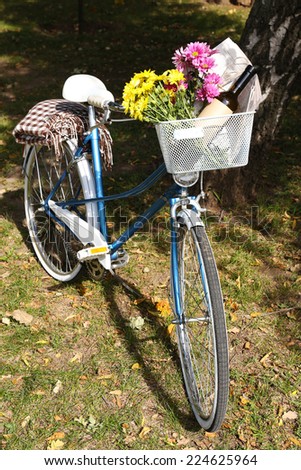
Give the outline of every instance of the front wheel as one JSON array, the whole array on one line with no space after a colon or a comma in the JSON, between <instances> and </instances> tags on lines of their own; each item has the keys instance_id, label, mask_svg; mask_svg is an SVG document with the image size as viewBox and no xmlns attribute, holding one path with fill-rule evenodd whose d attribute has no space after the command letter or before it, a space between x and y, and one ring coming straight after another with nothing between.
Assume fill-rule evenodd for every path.
<instances>
[{"instance_id":1,"label":"front wheel","mask_svg":"<svg viewBox=\"0 0 301 470\"><path fill-rule=\"evenodd\" d=\"M176 327L180 360L187 396L194 414L199 424L208 431L215 432L221 425L225 416L228 398L229 380L228 341L222 295L216 266L208 238L203 226L188 227L182 220L178 222L176 232L176 250L172 266L172 295L176 318Z\"/></svg>"}]
</instances>

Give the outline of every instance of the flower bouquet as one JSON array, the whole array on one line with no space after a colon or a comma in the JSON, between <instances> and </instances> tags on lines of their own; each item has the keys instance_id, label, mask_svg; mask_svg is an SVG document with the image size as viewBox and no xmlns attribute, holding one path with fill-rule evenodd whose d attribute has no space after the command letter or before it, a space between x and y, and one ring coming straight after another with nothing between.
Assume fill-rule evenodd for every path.
<instances>
[{"instance_id":1,"label":"flower bouquet","mask_svg":"<svg viewBox=\"0 0 301 470\"><path fill-rule=\"evenodd\" d=\"M123 105L127 114L136 119L154 124L168 173L173 174L235 167L247 164L252 128L254 111L252 112L260 94L253 95L256 87L252 85L240 106L240 112L227 117L221 116L199 117L202 108L213 101L220 93L220 87L227 89L235 78L241 75L249 61L237 45L228 38L214 49L204 42L192 42L176 50L172 58L174 69L167 70L159 75L152 70L136 73L124 87L123 96Z\"/></svg>"},{"instance_id":2,"label":"flower bouquet","mask_svg":"<svg viewBox=\"0 0 301 470\"><path fill-rule=\"evenodd\" d=\"M127 114L136 119L156 124L161 122L195 118L203 106L211 102L219 93L219 86L222 80L220 76L214 72L215 62L214 56L215 52L206 42L191 42L184 48L176 50L172 59L175 68L166 71L159 75L155 71L149 70L135 74L125 86L123 92L123 105Z\"/></svg>"}]
</instances>

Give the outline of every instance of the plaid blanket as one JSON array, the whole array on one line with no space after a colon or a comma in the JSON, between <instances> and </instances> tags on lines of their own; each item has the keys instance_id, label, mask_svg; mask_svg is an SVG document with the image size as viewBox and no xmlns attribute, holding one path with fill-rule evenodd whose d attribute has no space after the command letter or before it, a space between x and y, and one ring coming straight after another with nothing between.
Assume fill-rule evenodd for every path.
<instances>
[{"instance_id":1,"label":"plaid blanket","mask_svg":"<svg viewBox=\"0 0 301 470\"><path fill-rule=\"evenodd\" d=\"M67 139L77 139L80 143L83 139L83 134L89 129L88 114L87 108L82 104L62 99L53 99L37 103L17 125L13 131L13 135L17 143L23 144L53 146L55 150L56 157L59 158L62 151L62 142ZM111 167L113 163L112 148L112 140L109 132L105 126L100 125L100 149L102 153L104 165L106 169Z\"/></svg>"}]
</instances>

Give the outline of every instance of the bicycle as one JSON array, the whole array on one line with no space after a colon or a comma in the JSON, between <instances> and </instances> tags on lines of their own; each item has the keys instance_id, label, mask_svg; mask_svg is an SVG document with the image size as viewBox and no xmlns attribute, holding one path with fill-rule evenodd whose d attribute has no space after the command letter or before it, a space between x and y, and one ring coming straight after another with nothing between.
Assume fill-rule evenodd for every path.
<instances>
[{"instance_id":1,"label":"bicycle","mask_svg":"<svg viewBox=\"0 0 301 470\"><path fill-rule=\"evenodd\" d=\"M205 430L213 432L221 427L227 409L229 382L228 340L222 292L213 253L202 218L205 209L200 205L200 196L190 195L189 190L198 180L203 170L236 166L241 166L247 158L252 113L244 113L239 133L235 119L229 116L226 121L214 123L211 118L201 122L197 120L177 121L159 124L156 128L165 161L144 181L134 188L116 195L104 195L102 179L102 155L99 149L100 134L98 128L112 122L111 113L123 110L100 80L94 78L93 87L86 74L69 77L64 86L63 98L86 104L89 118L89 128L80 147L71 137L63 140L60 158L53 147L26 144L24 152L25 198L25 212L32 245L39 261L48 274L58 281L66 282L76 278L85 262L95 277L104 269L112 272L126 264L129 258L122 246L168 202L170 207L170 294L178 345L180 362L187 396L196 420ZM105 209L107 202L137 195L151 188L169 172L173 175L174 183L113 242L109 243ZM206 139L206 149L202 143L202 135L213 135ZM101 122L96 119L97 110L102 110Z\"/></svg>"}]
</instances>

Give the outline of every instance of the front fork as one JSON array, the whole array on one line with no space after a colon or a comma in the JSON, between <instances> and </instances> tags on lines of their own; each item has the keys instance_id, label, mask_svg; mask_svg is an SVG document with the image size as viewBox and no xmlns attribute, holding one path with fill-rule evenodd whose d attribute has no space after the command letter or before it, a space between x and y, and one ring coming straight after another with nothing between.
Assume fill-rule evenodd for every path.
<instances>
[{"instance_id":1,"label":"front fork","mask_svg":"<svg viewBox=\"0 0 301 470\"><path fill-rule=\"evenodd\" d=\"M180 245L181 239L181 233L179 229L182 226L186 226L189 231L192 227L201 226L205 226L201 218L201 213L205 211L199 204L197 199L194 197L182 197L180 198L172 198L170 201L171 218L170 222L171 228L171 297L173 300L173 308L176 319L172 323L181 323L183 314L182 298L184 286L181 283L181 277L179 271L179 255L181 247Z\"/></svg>"}]
</instances>

